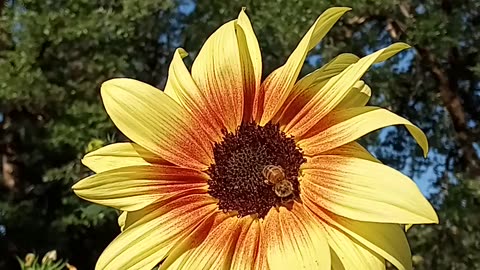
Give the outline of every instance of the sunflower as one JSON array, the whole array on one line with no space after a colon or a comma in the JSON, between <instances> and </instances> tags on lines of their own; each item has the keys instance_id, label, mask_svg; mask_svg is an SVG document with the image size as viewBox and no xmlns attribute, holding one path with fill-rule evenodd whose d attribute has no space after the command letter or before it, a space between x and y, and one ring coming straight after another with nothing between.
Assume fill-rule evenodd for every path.
<instances>
[{"instance_id":1,"label":"sunflower","mask_svg":"<svg viewBox=\"0 0 480 270\"><path fill-rule=\"evenodd\" d=\"M299 80L298 76L308 51L315 47L334 24L350 8L331 8L322 14L308 31L285 63L262 81L262 65L259 45L247 15L242 10L237 19L224 24L207 39L189 72L182 60L187 54L183 49L177 49L170 65L167 84L163 92L147 84L131 79L122 78L109 80L102 85L101 94L107 112L117 127L133 142L108 145L85 156L82 162L96 173L73 185L74 192L83 199L124 211L118 219L122 232L106 249L97 262L96 269L149 269L159 264L162 269L384 269L386 259L399 269L411 269L411 254L402 224L436 223L438 219L434 210L411 179L377 160L355 140L372 131L391 125L404 125L426 154L428 150L427 139L423 132L407 120L379 107L365 106L372 91L360 78L371 65L383 61L409 47L400 42L361 58L351 54L341 54L319 69Z\"/></svg>"}]
</instances>

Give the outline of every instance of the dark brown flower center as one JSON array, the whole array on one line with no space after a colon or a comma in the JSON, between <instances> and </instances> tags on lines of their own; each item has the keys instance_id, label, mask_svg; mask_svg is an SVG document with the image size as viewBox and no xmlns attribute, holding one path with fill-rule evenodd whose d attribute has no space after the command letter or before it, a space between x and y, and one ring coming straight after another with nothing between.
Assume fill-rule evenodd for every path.
<instances>
[{"instance_id":1,"label":"dark brown flower center","mask_svg":"<svg viewBox=\"0 0 480 270\"><path fill-rule=\"evenodd\" d=\"M279 130L279 126L270 123L262 127L254 123L248 123L240 126L235 133L225 133L223 141L214 145L214 162L207 171L210 177L209 184L209 194L218 199L219 208L226 212L237 211L239 216L257 214L259 218L263 218L272 207L278 206L299 197L299 184L298 179L300 166L305 160L300 149L296 145L294 139Z\"/></svg>"}]
</instances>

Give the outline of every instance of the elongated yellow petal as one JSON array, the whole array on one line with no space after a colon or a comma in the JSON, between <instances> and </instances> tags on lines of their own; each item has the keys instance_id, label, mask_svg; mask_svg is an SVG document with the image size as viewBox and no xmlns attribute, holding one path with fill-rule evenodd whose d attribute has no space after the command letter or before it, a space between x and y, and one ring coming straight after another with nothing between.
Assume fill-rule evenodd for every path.
<instances>
[{"instance_id":1,"label":"elongated yellow petal","mask_svg":"<svg viewBox=\"0 0 480 270\"><path fill-rule=\"evenodd\" d=\"M402 43L397 43L378 51L372 54L362 58L357 62L346 69L341 73L330 80L319 90L312 100L306 104L304 108L295 116L285 129L285 132L291 134L296 137L300 137L308 131L326 115L332 111L347 95L351 89L363 75L372 64L378 62L378 59L384 59L386 54L390 56L403 50L410 47L406 44Z\"/></svg>"},{"instance_id":2,"label":"elongated yellow petal","mask_svg":"<svg viewBox=\"0 0 480 270\"><path fill-rule=\"evenodd\" d=\"M351 8L335 7L327 10L317 19L313 25L301 40L297 47L290 56L284 65L276 70L263 82L261 91L264 96L263 101L263 113L260 121L260 125L264 125L271 120L284 104L292 89L296 81L305 60L307 53L321 41L321 40L345 12L349 11Z\"/></svg>"},{"instance_id":3,"label":"elongated yellow petal","mask_svg":"<svg viewBox=\"0 0 480 270\"><path fill-rule=\"evenodd\" d=\"M250 56L250 51L248 47L246 28L238 27L236 21L230 21L222 26L209 37L203 46L193 64L192 69L192 77L211 105L217 115L222 121L225 128L231 132L235 131L242 121L244 113L244 99L246 95L251 101L255 92L255 77L253 65Z\"/></svg>"},{"instance_id":4,"label":"elongated yellow petal","mask_svg":"<svg viewBox=\"0 0 480 270\"><path fill-rule=\"evenodd\" d=\"M367 160L375 162L382 163L372 155L362 146L359 143L355 142L351 142L346 144L322 153L321 155L324 156L333 155L338 156L349 157L353 157Z\"/></svg>"},{"instance_id":5,"label":"elongated yellow petal","mask_svg":"<svg viewBox=\"0 0 480 270\"><path fill-rule=\"evenodd\" d=\"M393 125L404 125L422 148L425 156L428 154L428 142L424 133L409 121L385 109L376 107L359 107L343 110L333 112L327 116L324 120L317 125L315 131L319 133L308 138L299 140L299 145L304 151L305 155L313 156L350 142L354 141L364 135L381 128Z\"/></svg>"},{"instance_id":6,"label":"elongated yellow petal","mask_svg":"<svg viewBox=\"0 0 480 270\"><path fill-rule=\"evenodd\" d=\"M268 263L271 269L309 269L313 270L322 269L331 270L330 251L324 233L318 226L310 215L305 211L304 206L298 203L294 202L291 210L284 207L280 207L276 209L271 209L265 218L263 236L267 239L268 247L267 255Z\"/></svg>"},{"instance_id":7,"label":"elongated yellow petal","mask_svg":"<svg viewBox=\"0 0 480 270\"><path fill-rule=\"evenodd\" d=\"M242 8L238 17L236 27L241 59L242 59L242 67L244 70L244 77L245 83L249 85L245 88L244 105L244 113L243 120L247 122L253 120L258 108L258 93L260 89L262 73L262 64L260 48L252 26L248 17ZM250 59L251 65L249 63L248 59Z\"/></svg>"},{"instance_id":8,"label":"elongated yellow petal","mask_svg":"<svg viewBox=\"0 0 480 270\"><path fill-rule=\"evenodd\" d=\"M250 21L243 8L238 17L237 21L237 25L242 28L245 34L246 42L254 71L255 77L255 81L259 84L261 83L262 71L262 63L260 47L252 26Z\"/></svg>"},{"instance_id":9,"label":"elongated yellow petal","mask_svg":"<svg viewBox=\"0 0 480 270\"><path fill-rule=\"evenodd\" d=\"M243 218L239 221L241 222L242 230L237 240L233 254L231 265L231 270L254 270L255 264L255 260L258 253L258 248L260 233L260 221L255 218Z\"/></svg>"},{"instance_id":10,"label":"elongated yellow petal","mask_svg":"<svg viewBox=\"0 0 480 270\"><path fill-rule=\"evenodd\" d=\"M207 185L206 181L208 176L195 170L171 166L155 165L141 165L115 169L96 174L78 182L72 188L77 195L82 198L91 202L119 209L123 211L135 211L147 206L154 202L180 193L189 191L198 193L207 191Z\"/></svg>"},{"instance_id":11,"label":"elongated yellow petal","mask_svg":"<svg viewBox=\"0 0 480 270\"><path fill-rule=\"evenodd\" d=\"M118 215L117 222L122 232L124 230L126 222L127 214L129 212L124 212L126 211L122 212L119 216Z\"/></svg>"},{"instance_id":12,"label":"elongated yellow petal","mask_svg":"<svg viewBox=\"0 0 480 270\"><path fill-rule=\"evenodd\" d=\"M153 153L177 165L187 167L205 170L212 161L212 146L202 129L193 121L188 113L176 102L161 91L147 84L131 79L114 79L106 82L102 85L101 91L104 104L107 112L117 127L128 137L133 141Z\"/></svg>"},{"instance_id":13,"label":"elongated yellow petal","mask_svg":"<svg viewBox=\"0 0 480 270\"><path fill-rule=\"evenodd\" d=\"M335 110L352 108L354 107L358 107L365 106L369 100L371 96L371 90L369 86L362 81L360 80L352 87L345 97L335 108Z\"/></svg>"},{"instance_id":14,"label":"elongated yellow petal","mask_svg":"<svg viewBox=\"0 0 480 270\"><path fill-rule=\"evenodd\" d=\"M98 173L118 168L139 165L161 164L166 165L170 163L147 150L133 143L117 143L105 146L97 150L91 152L84 156L82 163L93 171Z\"/></svg>"},{"instance_id":15,"label":"elongated yellow petal","mask_svg":"<svg viewBox=\"0 0 480 270\"><path fill-rule=\"evenodd\" d=\"M343 232L327 224L323 224L323 225L329 245L339 258L344 269L358 269L381 270L385 270L385 260L377 254L348 236Z\"/></svg>"},{"instance_id":16,"label":"elongated yellow petal","mask_svg":"<svg viewBox=\"0 0 480 270\"><path fill-rule=\"evenodd\" d=\"M438 218L434 210L413 181L399 172L385 165L358 158L350 157L326 155L321 155L307 160L302 169L304 175L302 185L302 193L313 200L326 209L336 214L357 220L365 221L391 223L405 224L438 223Z\"/></svg>"},{"instance_id":17,"label":"elongated yellow petal","mask_svg":"<svg viewBox=\"0 0 480 270\"><path fill-rule=\"evenodd\" d=\"M287 98L282 109L277 113L272 122L278 122L283 125L288 124L295 115L313 98L320 88L321 89L328 81L328 80L342 72L345 68L358 61L358 57L352 54L345 53L336 57L322 67L307 75L295 84L291 92Z\"/></svg>"},{"instance_id":18,"label":"elongated yellow petal","mask_svg":"<svg viewBox=\"0 0 480 270\"><path fill-rule=\"evenodd\" d=\"M211 235L213 231L216 231L216 235L221 232L225 231L216 229L220 226L224 227L233 221L232 216L218 211L203 220L187 237L185 237L180 241L171 249L167 258L162 263L159 268L159 270L172 269L180 270L199 269L223 269L221 268L205 268L205 265L197 265L193 268L186 268L185 266L190 258L206 240ZM215 255L216 258L210 258L215 261L221 254L217 252ZM210 262L206 257L201 259L206 259L208 265ZM223 222L228 219L227 223Z\"/></svg>"},{"instance_id":19,"label":"elongated yellow petal","mask_svg":"<svg viewBox=\"0 0 480 270\"><path fill-rule=\"evenodd\" d=\"M182 59L188 55L186 51L180 48L175 51L175 52L169 68L169 73L167 82L165 88L165 93L173 98L186 109L205 131L210 141L217 142L221 139L223 126L222 122L218 116L214 111L210 103L201 90L197 86Z\"/></svg>"},{"instance_id":20,"label":"elongated yellow petal","mask_svg":"<svg viewBox=\"0 0 480 270\"><path fill-rule=\"evenodd\" d=\"M129 227L140 219L145 215L145 209L152 206L152 205L150 205L145 208L139 209L141 210L131 211L127 212L127 211L122 212L119 216L117 220L121 231L123 231ZM158 205L154 203L153 205L154 205Z\"/></svg>"},{"instance_id":21,"label":"elongated yellow petal","mask_svg":"<svg viewBox=\"0 0 480 270\"><path fill-rule=\"evenodd\" d=\"M346 270L341 260L332 248L330 250L331 256L331 260L332 270Z\"/></svg>"},{"instance_id":22,"label":"elongated yellow petal","mask_svg":"<svg viewBox=\"0 0 480 270\"><path fill-rule=\"evenodd\" d=\"M408 270L412 269L410 249L407 239L401 227L396 224L386 224L358 222L356 221L345 219L341 220L337 219L338 224L340 228L357 240L391 262L398 270Z\"/></svg>"},{"instance_id":23,"label":"elongated yellow petal","mask_svg":"<svg viewBox=\"0 0 480 270\"><path fill-rule=\"evenodd\" d=\"M142 217L124 231L104 250L97 263L95 270L142 269L151 269L169 254L168 253L172 247L193 231L196 226L213 213L216 209L216 204L207 194L196 194L178 198L165 204L158 204L142 209Z\"/></svg>"},{"instance_id":24,"label":"elongated yellow petal","mask_svg":"<svg viewBox=\"0 0 480 270\"><path fill-rule=\"evenodd\" d=\"M243 228L241 223L238 218L238 217L234 216L226 219L218 225L208 234L203 242L198 246L195 249L189 256L185 258L181 268L177 268L184 270L197 269L201 270L216 269L231 269L232 258L238 238ZM254 258L249 258L253 264Z\"/></svg>"},{"instance_id":25,"label":"elongated yellow petal","mask_svg":"<svg viewBox=\"0 0 480 270\"><path fill-rule=\"evenodd\" d=\"M264 222L263 220L260 224L260 237L258 241L257 253L256 254L254 270L263 269L268 270L272 268L268 265L267 257L268 249L269 242L268 244L269 239L268 234L265 230Z\"/></svg>"},{"instance_id":26,"label":"elongated yellow petal","mask_svg":"<svg viewBox=\"0 0 480 270\"><path fill-rule=\"evenodd\" d=\"M411 270L412 266L410 248L405 234L401 226L397 224L390 224L358 221L339 216L325 210L309 198L303 197L304 204L318 217L318 221L327 225L333 226L339 229L371 250L387 260L400 270Z\"/></svg>"},{"instance_id":27,"label":"elongated yellow petal","mask_svg":"<svg viewBox=\"0 0 480 270\"><path fill-rule=\"evenodd\" d=\"M339 74L351 65L357 62L360 58L354 54L348 53L344 53L339 55L333 59L325 65L318 69L312 72L301 79L294 85L293 93L298 92L312 90L317 90L322 88L327 82L331 78ZM315 91L310 97L312 98L316 93Z\"/></svg>"}]
</instances>

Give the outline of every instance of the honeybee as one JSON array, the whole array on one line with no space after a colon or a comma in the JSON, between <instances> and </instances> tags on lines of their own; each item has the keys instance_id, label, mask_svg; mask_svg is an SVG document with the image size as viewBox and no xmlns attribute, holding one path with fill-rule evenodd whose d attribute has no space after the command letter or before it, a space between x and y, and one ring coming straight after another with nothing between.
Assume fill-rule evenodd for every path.
<instances>
[{"instance_id":1,"label":"honeybee","mask_svg":"<svg viewBox=\"0 0 480 270\"><path fill-rule=\"evenodd\" d=\"M290 196L293 192L293 186L291 182L287 180L284 171L280 166L272 165L268 165L263 168L262 173L265 178L265 183L269 185L273 185L273 190L278 197L284 198Z\"/></svg>"},{"instance_id":2,"label":"honeybee","mask_svg":"<svg viewBox=\"0 0 480 270\"><path fill-rule=\"evenodd\" d=\"M292 193L293 195L293 186L291 182L285 179L286 180L283 180L274 185L273 189L275 193L278 197L284 198L290 196Z\"/></svg>"}]
</instances>

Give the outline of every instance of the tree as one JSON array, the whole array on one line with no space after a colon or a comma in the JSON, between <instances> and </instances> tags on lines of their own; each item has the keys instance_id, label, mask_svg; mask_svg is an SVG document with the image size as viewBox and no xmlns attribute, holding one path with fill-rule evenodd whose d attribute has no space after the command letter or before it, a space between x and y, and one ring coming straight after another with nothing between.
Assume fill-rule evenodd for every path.
<instances>
[{"instance_id":1,"label":"tree","mask_svg":"<svg viewBox=\"0 0 480 270\"><path fill-rule=\"evenodd\" d=\"M476 269L480 269L480 257L477 252L480 247L480 202L480 188L478 180L466 179L461 182L456 184L449 183L448 181L441 181L440 192L434 195L435 201L441 201L441 207L438 212L441 223L434 226L423 226L413 227L408 234L412 247L415 252L413 259L416 269L453 269L457 270Z\"/></svg>"},{"instance_id":2,"label":"tree","mask_svg":"<svg viewBox=\"0 0 480 270\"><path fill-rule=\"evenodd\" d=\"M0 269L14 262L14 255L22 256L27 252L36 251L41 253L56 248L82 269L90 269L101 251L118 231L116 224L116 212L82 202L71 191L72 184L89 173L80 163L81 156L106 141L125 140L116 131L103 109L98 90L100 83L110 78L122 76L135 77L155 85L160 85L164 82L169 59L176 41L178 13L173 1L156 0L146 1L72 1L45 1L28 0L6 2L1 11L0 24L0 109L2 172L1 184L0 225L4 228L0 260Z\"/></svg>"}]
</instances>

